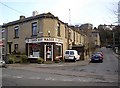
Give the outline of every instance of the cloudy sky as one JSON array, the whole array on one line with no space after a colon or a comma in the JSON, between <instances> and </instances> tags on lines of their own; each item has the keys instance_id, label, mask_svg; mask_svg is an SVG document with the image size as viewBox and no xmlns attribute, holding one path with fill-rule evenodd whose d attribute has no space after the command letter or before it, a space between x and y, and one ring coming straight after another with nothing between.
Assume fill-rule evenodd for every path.
<instances>
[{"instance_id":1,"label":"cloudy sky","mask_svg":"<svg viewBox=\"0 0 120 88\"><path fill-rule=\"evenodd\" d=\"M75 25L78 24L91 23L95 26L98 26L100 24L115 24L115 23L117 20L117 15L115 15L117 10L117 4L119 0L0 0L0 24L7 23L13 21L18 20L20 15L26 15L24 16L28 17L32 16L32 12L34 11L38 11L40 13L38 14L50 12L56 16L58 16L60 20L64 21L62 22L70 23L69 20L69 19L71 20L71 24ZM70 8L70 12L69 10Z\"/></svg>"}]
</instances>

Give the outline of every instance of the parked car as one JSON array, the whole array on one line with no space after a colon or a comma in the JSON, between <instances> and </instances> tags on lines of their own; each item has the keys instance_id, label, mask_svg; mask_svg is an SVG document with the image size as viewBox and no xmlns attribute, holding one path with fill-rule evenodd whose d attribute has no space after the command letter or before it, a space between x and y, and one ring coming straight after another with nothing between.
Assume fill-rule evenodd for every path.
<instances>
[{"instance_id":1,"label":"parked car","mask_svg":"<svg viewBox=\"0 0 120 88\"><path fill-rule=\"evenodd\" d=\"M4 60L0 60L0 67L6 67L6 64Z\"/></svg>"},{"instance_id":2,"label":"parked car","mask_svg":"<svg viewBox=\"0 0 120 88\"><path fill-rule=\"evenodd\" d=\"M101 54L93 54L91 58L91 62L101 62L102 64L103 60L103 56L102 58Z\"/></svg>"},{"instance_id":3,"label":"parked car","mask_svg":"<svg viewBox=\"0 0 120 88\"><path fill-rule=\"evenodd\" d=\"M112 45L106 45L106 48L112 48Z\"/></svg>"},{"instance_id":4,"label":"parked car","mask_svg":"<svg viewBox=\"0 0 120 88\"><path fill-rule=\"evenodd\" d=\"M100 51L93 53L96 55L97 54L101 55L102 59L103 57L103 53Z\"/></svg>"},{"instance_id":5,"label":"parked car","mask_svg":"<svg viewBox=\"0 0 120 88\"><path fill-rule=\"evenodd\" d=\"M74 61L74 62L78 60L80 60L80 56L76 50L66 50L64 56L65 63L67 61Z\"/></svg>"}]
</instances>

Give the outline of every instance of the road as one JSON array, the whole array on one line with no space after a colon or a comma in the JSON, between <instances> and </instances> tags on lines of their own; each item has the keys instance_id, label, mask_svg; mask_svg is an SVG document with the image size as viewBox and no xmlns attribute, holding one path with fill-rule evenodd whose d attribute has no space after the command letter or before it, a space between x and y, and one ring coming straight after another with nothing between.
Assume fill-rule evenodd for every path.
<instances>
[{"instance_id":1,"label":"road","mask_svg":"<svg viewBox=\"0 0 120 88\"><path fill-rule=\"evenodd\" d=\"M79 61L75 63L63 63L52 65L36 65L36 68L35 66L27 65L20 66L16 67L11 67L5 68L2 70L3 86L118 86L118 59L111 49L102 47L104 48L99 49L103 52L104 56L104 60L103 63L93 63L83 62L87 64L80 65L83 63L80 61Z\"/></svg>"}]
</instances>

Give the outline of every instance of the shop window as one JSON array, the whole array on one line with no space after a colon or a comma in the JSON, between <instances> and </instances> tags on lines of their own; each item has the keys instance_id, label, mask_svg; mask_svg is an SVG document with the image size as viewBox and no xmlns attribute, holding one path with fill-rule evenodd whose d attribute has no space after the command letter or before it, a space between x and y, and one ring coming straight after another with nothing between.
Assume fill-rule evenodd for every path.
<instances>
[{"instance_id":1,"label":"shop window","mask_svg":"<svg viewBox=\"0 0 120 88\"><path fill-rule=\"evenodd\" d=\"M16 38L19 38L19 26L16 26L14 29L14 35L15 33L14 37Z\"/></svg>"},{"instance_id":2,"label":"shop window","mask_svg":"<svg viewBox=\"0 0 120 88\"><path fill-rule=\"evenodd\" d=\"M38 44L30 44L29 47L29 55L32 57L40 57L40 45Z\"/></svg>"},{"instance_id":3,"label":"shop window","mask_svg":"<svg viewBox=\"0 0 120 88\"><path fill-rule=\"evenodd\" d=\"M37 36L38 29L37 28L37 22L33 22L35 23L32 23L32 36Z\"/></svg>"},{"instance_id":4,"label":"shop window","mask_svg":"<svg viewBox=\"0 0 120 88\"><path fill-rule=\"evenodd\" d=\"M57 55L55 56L62 56L62 46L60 45L56 45L56 53Z\"/></svg>"}]
</instances>

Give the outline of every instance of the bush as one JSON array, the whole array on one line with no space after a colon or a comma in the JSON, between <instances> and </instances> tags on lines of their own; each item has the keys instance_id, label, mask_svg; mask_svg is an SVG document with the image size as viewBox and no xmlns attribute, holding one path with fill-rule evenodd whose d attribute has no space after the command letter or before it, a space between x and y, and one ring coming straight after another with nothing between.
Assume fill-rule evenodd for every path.
<instances>
[{"instance_id":1,"label":"bush","mask_svg":"<svg viewBox=\"0 0 120 88\"><path fill-rule=\"evenodd\" d=\"M28 58L27 55L20 55L21 63L27 63L28 62Z\"/></svg>"},{"instance_id":2,"label":"bush","mask_svg":"<svg viewBox=\"0 0 120 88\"><path fill-rule=\"evenodd\" d=\"M16 62L15 61L16 57L13 55L9 55L8 58L8 64L12 64Z\"/></svg>"},{"instance_id":3,"label":"bush","mask_svg":"<svg viewBox=\"0 0 120 88\"><path fill-rule=\"evenodd\" d=\"M43 57L42 59L41 57L37 59L37 63L40 64L44 62Z\"/></svg>"}]
</instances>

